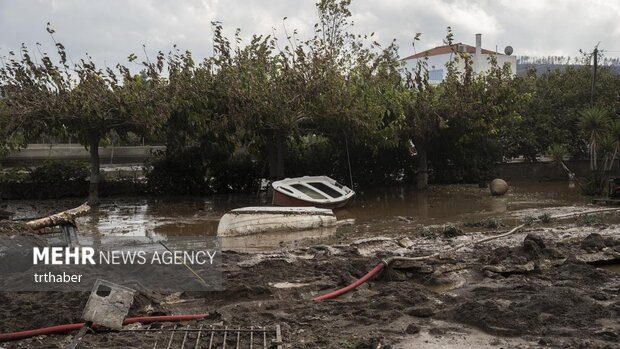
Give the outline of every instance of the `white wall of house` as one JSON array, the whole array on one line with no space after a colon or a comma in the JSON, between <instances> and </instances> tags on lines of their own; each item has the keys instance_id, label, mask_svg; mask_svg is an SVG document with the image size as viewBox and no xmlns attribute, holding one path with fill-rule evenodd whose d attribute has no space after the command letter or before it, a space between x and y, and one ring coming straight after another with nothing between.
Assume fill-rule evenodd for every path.
<instances>
[{"instance_id":1,"label":"white wall of house","mask_svg":"<svg viewBox=\"0 0 620 349\"><path fill-rule=\"evenodd\" d=\"M453 54L442 54L428 57L427 66L429 73L429 82L434 85L439 84L445 78L446 74L446 65L452 58ZM406 61L406 67L410 72L414 73L417 64L420 59L411 59Z\"/></svg>"},{"instance_id":2,"label":"white wall of house","mask_svg":"<svg viewBox=\"0 0 620 349\"><path fill-rule=\"evenodd\" d=\"M473 54L473 63L474 73L478 74L486 72L491 68L490 59L491 54ZM510 66L511 70L513 76L516 75L517 69L516 56L511 56L495 54L495 58L499 67L503 67L507 62Z\"/></svg>"},{"instance_id":3,"label":"white wall of house","mask_svg":"<svg viewBox=\"0 0 620 349\"><path fill-rule=\"evenodd\" d=\"M483 74L491 69L490 57L494 56L497 62L498 66L502 67L506 64L509 64L513 76L516 75L517 70L516 57L511 55L493 54L488 54L482 53L482 34L476 34L476 42L475 53L465 53L471 56L473 65L473 70L475 74ZM427 66L429 73L429 82L434 85L439 84L446 76L446 65L456 57L457 53L449 53L445 54L435 55L424 58L414 59L410 59L406 61L406 68L413 72L417 64L420 59L427 59ZM457 72L464 72L464 64L463 60L459 60L456 65Z\"/></svg>"},{"instance_id":4,"label":"white wall of house","mask_svg":"<svg viewBox=\"0 0 620 349\"><path fill-rule=\"evenodd\" d=\"M446 64L454 58L455 54L442 54L428 57L429 83L436 85L440 83L446 76ZM489 60L491 54L471 54L473 62L473 67L474 73L479 74L487 72L491 68L491 64ZM513 76L515 76L517 71L516 56L498 55L494 55L499 66L502 67L507 63L509 64ZM409 71L414 72L418 59L411 59L406 61L405 66ZM456 65L457 71L462 72L464 71L464 63L461 59Z\"/></svg>"}]
</instances>

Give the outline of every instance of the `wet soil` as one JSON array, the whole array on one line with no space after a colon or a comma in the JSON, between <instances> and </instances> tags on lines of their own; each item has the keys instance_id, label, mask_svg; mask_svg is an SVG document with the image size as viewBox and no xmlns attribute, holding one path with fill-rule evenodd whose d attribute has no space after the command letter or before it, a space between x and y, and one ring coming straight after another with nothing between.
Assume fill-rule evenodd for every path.
<instances>
[{"instance_id":1,"label":"wet soil","mask_svg":"<svg viewBox=\"0 0 620 349\"><path fill-rule=\"evenodd\" d=\"M266 253L241 253L230 251L224 253L224 290L211 292L190 292L168 295L141 292L129 315L210 313L208 318L191 324L239 327L282 325L284 348L436 348L444 347L579 348L618 348L620 341L620 276L614 269L620 259L620 223L616 214L600 214L594 218L536 223L513 235L423 261L394 263L375 278L352 292L333 300L314 302L313 297L342 287L361 277L384 258L395 255L418 256L441 250L509 229L505 227L479 229L491 224L483 222L473 231L464 232L465 224L458 225L455 230L437 229L420 230L411 225L409 233L396 236L367 238L342 244L319 245ZM0 293L0 332L15 331L68 322L78 322L87 297L85 293L45 293ZM86 348L153 348L156 334L141 332L87 334L80 346ZM65 348L72 335L54 335L0 344L7 348ZM519 219L532 214L515 215Z\"/></svg>"}]
</instances>

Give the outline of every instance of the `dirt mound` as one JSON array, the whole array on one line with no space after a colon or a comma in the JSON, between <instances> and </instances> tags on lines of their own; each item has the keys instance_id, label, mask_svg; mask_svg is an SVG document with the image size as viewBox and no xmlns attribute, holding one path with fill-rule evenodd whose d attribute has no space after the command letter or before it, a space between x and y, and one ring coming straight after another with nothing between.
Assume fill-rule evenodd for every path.
<instances>
[{"instance_id":1,"label":"dirt mound","mask_svg":"<svg viewBox=\"0 0 620 349\"><path fill-rule=\"evenodd\" d=\"M475 288L472 293L476 299L471 299L452 309L449 316L456 320L474 326L491 333L502 335L519 335L562 334L566 327L575 328L586 328L596 320L609 317L610 313L585 293L569 288L562 287L528 286L524 284L519 284L506 288Z\"/></svg>"}]
</instances>

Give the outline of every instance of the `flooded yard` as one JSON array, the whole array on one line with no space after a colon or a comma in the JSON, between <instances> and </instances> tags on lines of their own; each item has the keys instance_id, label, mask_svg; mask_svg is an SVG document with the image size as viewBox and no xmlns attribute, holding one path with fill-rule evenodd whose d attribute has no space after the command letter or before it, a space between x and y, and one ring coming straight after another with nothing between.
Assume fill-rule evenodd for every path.
<instances>
[{"instance_id":1,"label":"flooded yard","mask_svg":"<svg viewBox=\"0 0 620 349\"><path fill-rule=\"evenodd\" d=\"M492 197L487 189L469 185L437 186L424 193L402 187L359 192L352 205L337 212L338 219L349 224L310 232L262 234L243 238L223 239L223 291L192 291L169 294L141 292L129 315L209 313L209 317L192 325L248 328L281 324L284 348L382 349L389 348L615 348L620 341L620 270L620 213L611 211L562 219L560 215L604 208L595 206L566 182L514 183L506 196ZM99 208L78 220L81 237L89 239L99 236L194 237L215 235L219 218L228 210L243 206L270 205L265 195L225 195L200 198L107 198ZM0 294L0 316L15 315L24 320L0 328L0 332L57 324L59 317L66 322L79 321L86 293L44 294ZM84 347L119 347L150 348L163 338L151 332L118 332L89 335L83 339ZM28 217L55 212L80 203L79 201L4 202L4 208ZM376 276L353 291L331 300L316 302L313 298L346 286L360 278L379 263L394 257L421 258L417 260L395 260ZM38 337L8 344L6 348L65 348L72 335ZM481 243L476 241L503 233L524 222L529 224L510 235ZM56 312L43 312L34 305L42 303Z\"/></svg>"},{"instance_id":2,"label":"flooded yard","mask_svg":"<svg viewBox=\"0 0 620 349\"><path fill-rule=\"evenodd\" d=\"M349 224L340 227L300 233L270 234L260 237L260 241L252 241L252 236L240 241L230 238L227 245L233 249L267 250L323 244L346 243L357 239L378 236L393 236L409 232L423 227L464 223L475 223L491 217L509 225L517 222L525 215L536 215L546 208L575 209L590 204L590 199L580 195L578 189L566 182L549 182L545 183L515 183L505 196L490 196L487 188L480 188L475 185L458 185L436 186L423 192L408 188L390 188L359 191L353 203L345 208L335 211L339 220L351 220ZM229 210L241 207L270 205L270 198L266 193L256 194L217 195L206 197L152 198L137 197L105 198L100 206L87 215L78 219L80 233L87 236L99 234L104 235L164 237L171 236L215 236L220 217ZM48 201L30 201L9 201L2 204L0 208L16 212L16 219L45 215L75 206L81 202L74 200Z\"/></svg>"}]
</instances>

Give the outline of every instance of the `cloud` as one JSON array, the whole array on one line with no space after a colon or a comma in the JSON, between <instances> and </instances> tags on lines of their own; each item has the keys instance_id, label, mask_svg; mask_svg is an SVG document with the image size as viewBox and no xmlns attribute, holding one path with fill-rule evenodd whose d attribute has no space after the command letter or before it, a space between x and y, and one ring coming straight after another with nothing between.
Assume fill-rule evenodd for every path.
<instances>
[{"instance_id":1,"label":"cloud","mask_svg":"<svg viewBox=\"0 0 620 349\"><path fill-rule=\"evenodd\" d=\"M76 60L88 53L100 64L114 65L118 62L127 63L126 57L131 53L142 55L143 43L150 57L160 50L168 53L176 43L181 49L190 49L197 58L210 55L212 51L212 34L211 21L217 20L222 22L230 37L238 26L246 43L252 34L278 34L281 42L285 39L284 26L291 32L296 27L301 38L309 37L317 17L314 0L190 0L178 1L156 0L107 1L83 0L54 0L20 1L0 0L0 55L5 56L9 50L18 50L22 42L35 49L35 42L41 42L44 50L53 51L53 45L45 30L45 24L50 21L56 32L56 39L64 43L71 57ZM448 25L454 29L455 41L473 44L475 33L482 33L484 48L502 50L505 45L514 46L516 55L578 55L579 49L591 49L599 40L603 49L620 51L620 3L614 0L547 0L484 0L470 1L448 0L388 0L384 1L354 0L351 9L355 33L375 33L375 38L385 45L395 38L400 46L400 55L404 57L413 53L411 42L416 32L423 32L422 41L416 45L417 50L427 49L442 44ZM611 52L607 56L619 56L620 52Z\"/></svg>"}]
</instances>

